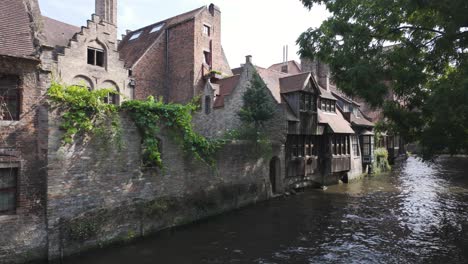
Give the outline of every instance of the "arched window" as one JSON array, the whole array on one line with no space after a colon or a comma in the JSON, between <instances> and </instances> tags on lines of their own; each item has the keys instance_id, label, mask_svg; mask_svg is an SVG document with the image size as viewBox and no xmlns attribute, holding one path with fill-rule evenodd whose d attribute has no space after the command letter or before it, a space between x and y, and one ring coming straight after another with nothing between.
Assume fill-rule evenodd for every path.
<instances>
[{"instance_id":1,"label":"arched window","mask_svg":"<svg viewBox=\"0 0 468 264\"><path fill-rule=\"evenodd\" d=\"M209 96L205 96L205 114L210 114L211 112L211 97Z\"/></svg>"},{"instance_id":2,"label":"arched window","mask_svg":"<svg viewBox=\"0 0 468 264\"><path fill-rule=\"evenodd\" d=\"M92 80L86 76L82 75L78 75L73 78L72 83L73 85L86 87L89 90L93 90L94 88L94 86Z\"/></svg>"},{"instance_id":3,"label":"arched window","mask_svg":"<svg viewBox=\"0 0 468 264\"><path fill-rule=\"evenodd\" d=\"M106 50L105 46L101 44L98 40L95 40L88 43L87 54L87 64L101 67L105 67L106 61Z\"/></svg>"},{"instance_id":4,"label":"arched window","mask_svg":"<svg viewBox=\"0 0 468 264\"><path fill-rule=\"evenodd\" d=\"M120 103L120 97L118 93L116 94L110 94L104 99L105 101L105 103L117 105L121 104ZM119 89L117 85L112 81L105 81L101 86L100 88L107 89L111 89L117 91L115 92L119 92Z\"/></svg>"}]
</instances>

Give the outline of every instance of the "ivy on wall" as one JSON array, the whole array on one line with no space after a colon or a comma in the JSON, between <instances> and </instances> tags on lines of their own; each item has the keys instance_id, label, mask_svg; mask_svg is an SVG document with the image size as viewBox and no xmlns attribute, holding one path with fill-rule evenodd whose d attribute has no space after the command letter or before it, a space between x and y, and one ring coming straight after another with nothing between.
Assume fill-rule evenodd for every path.
<instances>
[{"instance_id":1,"label":"ivy on wall","mask_svg":"<svg viewBox=\"0 0 468 264\"><path fill-rule=\"evenodd\" d=\"M109 117L116 117L118 106L105 103L104 100L110 94L116 94L116 91L109 89L102 89L89 91L86 87L74 85L68 86L53 82L47 93L50 102L52 106L58 108L62 113L62 122L60 127L65 131L63 138L63 144L71 144L75 135L80 134L84 134L98 131ZM114 120L111 123L112 131L117 131L120 123Z\"/></svg>"},{"instance_id":2,"label":"ivy on wall","mask_svg":"<svg viewBox=\"0 0 468 264\"><path fill-rule=\"evenodd\" d=\"M63 143L68 145L73 142L75 135L108 131L114 136L121 136L121 125L117 114L121 111L126 111L133 120L141 133L143 150L143 162L145 167L163 167L159 140L156 136L160 131L161 126L171 130L171 134L175 140L182 148L184 152L192 154L195 158L214 167L213 155L224 142L217 140L210 140L195 132L192 125L192 114L198 107L194 102L184 105L171 103L166 104L161 100L155 100L152 96L144 101L131 100L125 102L120 106L105 103L105 97L118 92L108 89L89 90L82 86L68 86L53 82L47 93L52 106L58 108L63 112L62 116L63 120L60 127L64 130ZM108 119L112 117L110 130L105 127Z\"/></svg>"},{"instance_id":3,"label":"ivy on wall","mask_svg":"<svg viewBox=\"0 0 468 264\"><path fill-rule=\"evenodd\" d=\"M152 97L144 101L131 100L133 101L127 101L122 104L122 109L128 112L139 129L143 139L144 156L145 166L155 166L162 167L162 162L158 139L153 136L159 132L161 125L171 130L173 138L180 144L185 152L192 154L195 158L213 166L214 164L213 156L217 149L222 145L222 141L214 140L209 140L195 132L192 125L192 113L199 107L192 103L185 105L170 103L166 104L161 100L156 100Z\"/></svg>"}]
</instances>

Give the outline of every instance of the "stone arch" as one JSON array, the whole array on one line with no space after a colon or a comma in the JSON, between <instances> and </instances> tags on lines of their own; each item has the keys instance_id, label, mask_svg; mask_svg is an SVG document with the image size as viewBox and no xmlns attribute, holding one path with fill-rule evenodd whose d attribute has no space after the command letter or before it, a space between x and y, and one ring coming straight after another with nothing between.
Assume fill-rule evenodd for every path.
<instances>
[{"instance_id":1,"label":"stone arch","mask_svg":"<svg viewBox=\"0 0 468 264\"><path fill-rule=\"evenodd\" d=\"M99 88L104 89L111 89L116 91L120 93L120 91L119 87L114 81L110 80L103 81ZM106 99L107 102L113 104L119 105L120 103L120 95L118 94L112 94L114 95L109 95Z\"/></svg>"},{"instance_id":2,"label":"stone arch","mask_svg":"<svg viewBox=\"0 0 468 264\"><path fill-rule=\"evenodd\" d=\"M72 84L75 85L87 87L89 90L93 90L95 87L94 88L94 83L91 78L88 77L84 75L78 75L74 77L72 81Z\"/></svg>"},{"instance_id":3,"label":"stone arch","mask_svg":"<svg viewBox=\"0 0 468 264\"><path fill-rule=\"evenodd\" d=\"M272 192L274 194L278 192L279 190L279 185L281 173L281 160L276 156L270 160L270 180Z\"/></svg>"}]
</instances>

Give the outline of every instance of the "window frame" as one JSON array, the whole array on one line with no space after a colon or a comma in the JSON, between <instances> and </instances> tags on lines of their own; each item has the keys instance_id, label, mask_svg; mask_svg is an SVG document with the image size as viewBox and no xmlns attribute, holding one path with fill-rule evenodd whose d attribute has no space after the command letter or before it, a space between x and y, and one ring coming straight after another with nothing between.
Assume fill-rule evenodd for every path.
<instances>
[{"instance_id":1,"label":"window frame","mask_svg":"<svg viewBox=\"0 0 468 264\"><path fill-rule=\"evenodd\" d=\"M14 198L13 205L12 209L6 210L0 210L0 215L7 215L16 214L16 213L18 206L18 186L19 172L19 168L15 167L7 167L5 168L0 168L0 170L10 170L10 173L13 172L14 181L14 185L15 186L6 188L7 187L1 188L0 189L0 193L12 193L14 194Z\"/></svg>"},{"instance_id":2,"label":"window frame","mask_svg":"<svg viewBox=\"0 0 468 264\"><path fill-rule=\"evenodd\" d=\"M206 36L210 37L211 35L211 26L207 25L208 24L203 24L203 34Z\"/></svg>"},{"instance_id":3,"label":"window frame","mask_svg":"<svg viewBox=\"0 0 468 264\"><path fill-rule=\"evenodd\" d=\"M105 55L106 53L104 49L100 49L91 47L87 47L87 64L90 65L104 68L106 64L106 57ZM98 63L99 60L101 60L101 63ZM92 57L92 60L91 62L90 57ZM90 51L91 53L92 51L92 56L91 55Z\"/></svg>"},{"instance_id":4,"label":"window frame","mask_svg":"<svg viewBox=\"0 0 468 264\"><path fill-rule=\"evenodd\" d=\"M2 103L3 101L9 114L6 118L0 116L0 121L19 121L21 116L21 108L22 100L20 84L20 79L18 76L10 75L3 75L5 76L0 75L0 78L4 78L6 81L6 85L8 85L8 79L12 78L11 79L13 86L11 87L6 86L6 95L2 95L0 91L0 108L3 108ZM16 113L12 114L10 111L10 102L15 102L16 105L14 109ZM8 93L13 90L14 95Z\"/></svg>"}]
</instances>

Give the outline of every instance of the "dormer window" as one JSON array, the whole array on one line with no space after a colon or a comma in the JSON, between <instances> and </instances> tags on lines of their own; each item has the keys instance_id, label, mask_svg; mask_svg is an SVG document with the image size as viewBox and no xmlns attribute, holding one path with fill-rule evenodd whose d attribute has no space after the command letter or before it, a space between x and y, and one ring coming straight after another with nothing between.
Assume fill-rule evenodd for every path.
<instances>
[{"instance_id":1,"label":"dormer window","mask_svg":"<svg viewBox=\"0 0 468 264\"><path fill-rule=\"evenodd\" d=\"M333 100L327 99L322 98L320 104L320 109L325 112L335 113L336 111L336 107L335 103L337 103Z\"/></svg>"},{"instance_id":2,"label":"dormer window","mask_svg":"<svg viewBox=\"0 0 468 264\"><path fill-rule=\"evenodd\" d=\"M87 60L89 65L99 66L100 67L104 67L105 59L104 54L105 54L104 50L88 47L88 55Z\"/></svg>"},{"instance_id":3,"label":"dormer window","mask_svg":"<svg viewBox=\"0 0 468 264\"><path fill-rule=\"evenodd\" d=\"M160 31L161 29L164 25L164 23L154 26L150 32L150 34L153 33Z\"/></svg>"},{"instance_id":4,"label":"dormer window","mask_svg":"<svg viewBox=\"0 0 468 264\"><path fill-rule=\"evenodd\" d=\"M134 40L138 38L139 38L142 33L142 31L138 31L140 32L133 33L133 34L130 38L129 40L132 41L130 40Z\"/></svg>"},{"instance_id":5,"label":"dormer window","mask_svg":"<svg viewBox=\"0 0 468 264\"><path fill-rule=\"evenodd\" d=\"M203 34L207 36L210 36L211 34L211 27L207 25L204 25L203 28Z\"/></svg>"}]
</instances>

